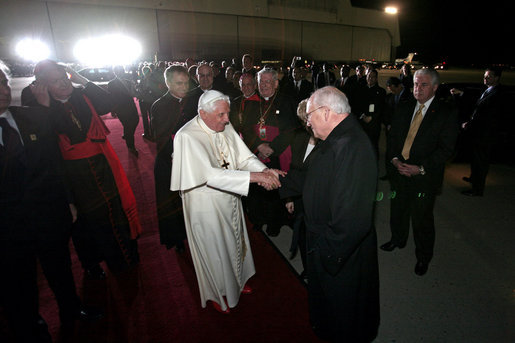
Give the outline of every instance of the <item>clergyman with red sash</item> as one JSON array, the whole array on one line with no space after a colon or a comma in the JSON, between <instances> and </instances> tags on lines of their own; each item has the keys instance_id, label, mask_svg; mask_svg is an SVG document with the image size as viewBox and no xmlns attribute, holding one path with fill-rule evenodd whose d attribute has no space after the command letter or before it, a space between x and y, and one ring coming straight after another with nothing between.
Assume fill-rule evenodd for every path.
<instances>
[{"instance_id":1,"label":"clergyman with red sash","mask_svg":"<svg viewBox=\"0 0 515 343\"><path fill-rule=\"evenodd\" d=\"M300 124L296 116L296 108L292 98L278 89L279 84L277 71L271 68L266 67L256 74L260 98L259 101L251 101L246 103L243 113L242 135L245 142L251 151L253 151L268 168L279 169L287 171L291 161L291 150L290 145L294 131ZM282 225L288 223L287 213L281 201L277 190L268 192L251 185L248 201L249 220L254 224L254 228L258 230L265 224L267 225L267 233L271 236L277 236Z\"/></svg>"},{"instance_id":2,"label":"clergyman with red sash","mask_svg":"<svg viewBox=\"0 0 515 343\"><path fill-rule=\"evenodd\" d=\"M78 212L76 224L71 234L80 260L88 275L94 278L104 278L105 274L99 265L100 261L105 261L110 270L116 273L127 269L139 262L136 238L141 234L141 226L133 192L120 162L107 137L109 131L99 116L111 112L112 104L109 93L72 70L51 60L45 60L37 64L34 71L36 80L31 89L39 94L38 99L40 105L50 107L52 124L59 137L59 145L64 161L68 186L72 193L73 200ZM43 102L41 94L49 95ZM82 86L74 87L71 81Z\"/></svg>"}]
</instances>

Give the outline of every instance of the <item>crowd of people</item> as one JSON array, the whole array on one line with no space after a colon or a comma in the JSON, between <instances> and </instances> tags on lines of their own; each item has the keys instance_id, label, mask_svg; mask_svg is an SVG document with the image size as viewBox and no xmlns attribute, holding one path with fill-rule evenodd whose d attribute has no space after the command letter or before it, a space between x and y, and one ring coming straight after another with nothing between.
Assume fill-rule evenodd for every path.
<instances>
[{"instance_id":1,"label":"crowd of people","mask_svg":"<svg viewBox=\"0 0 515 343\"><path fill-rule=\"evenodd\" d=\"M310 320L316 335L330 341L373 341L379 327L379 283L376 234L374 224L374 199L378 179L388 180L395 195L391 200L391 240L379 247L386 252L405 247L411 222L416 249L415 274L425 275L433 255L435 236L433 208L442 183L445 164L452 158L460 128L456 104L436 96L440 78L436 70L403 68L401 76L387 79L387 91L378 85L378 70L358 64L352 76L350 65L340 65L338 78L327 63L310 70L295 56L289 68L255 67L252 55L244 54L241 63L196 62L190 58L183 62L143 63L130 75L120 66L114 67L115 78L103 89L69 68L48 59L34 66L35 81L22 90L22 107L10 106L9 72L3 64L0 73L0 188L1 214L0 264L12 277L0 284L1 301L15 337L21 342L50 342L47 326L38 312L36 262L38 258L58 304L61 323L67 326L75 320L103 318L103 310L83 305L76 293L67 241L72 240L87 278L104 279L103 260L114 275L139 264L137 239L142 230L134 196L120 161L110 144L101 116L111 112L124 125L123 138L133 158L139 158L134 135L141 116L144 130L143 138L156 144L154 172L160 243L184 253L187 240L198 280L202 307L210 300L216 310L227 315L238 303L240 294L253 293L246 281L256 272L244 218L248 218L254 230L266 229L268 236L277 236L286 224L293 229L291 256L300 251L308 285ZM486 70L484 83L488 87L464 128L470 129L476 140L470 177L463 178L473 184L468 196L483 196L489 156L501 105L500 71L494 68ZM378 177L379 139L382 132L386 133L385 175ZM457 102L465 95L460 89L451 90Z\"/></svg>"}]
</instances>

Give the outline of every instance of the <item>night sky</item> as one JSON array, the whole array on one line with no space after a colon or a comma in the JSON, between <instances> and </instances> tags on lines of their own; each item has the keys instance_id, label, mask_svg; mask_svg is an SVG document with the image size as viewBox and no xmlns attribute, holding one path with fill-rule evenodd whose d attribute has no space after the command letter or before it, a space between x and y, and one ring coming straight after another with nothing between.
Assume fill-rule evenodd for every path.
<instances>
[{"instance_id":1,"label":"night sky","mask_svg":"<svg viewBox=\"0 0 515 343\"><path fill-rule=\"evenodd\" d=\"M489 64L507 64L515 66L515 8L515 1L480 1L481 5L474 5L474 1L430 0L350 0L354 6L381 10L388 5L396 5L399 9L399 23L401 35L401 45L397 50L397 57L405 57L410 52L417 52L422 61L428 63L438 63L445 60L451 65L477 66L482 67Z\"/></svg>"}]
</instances>

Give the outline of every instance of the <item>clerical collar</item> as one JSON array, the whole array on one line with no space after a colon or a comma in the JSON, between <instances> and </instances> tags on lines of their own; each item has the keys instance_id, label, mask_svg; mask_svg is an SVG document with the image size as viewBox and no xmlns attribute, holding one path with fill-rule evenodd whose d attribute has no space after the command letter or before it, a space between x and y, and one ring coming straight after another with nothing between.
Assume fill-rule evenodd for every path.
<instances>
[{"instance_id":1,"label":"clerical collar","mask_svg":"<svg viewBox=\"0 0 515 343\"><path fill-rule=\"evenodd\" d=\"M58 101L62 103L63 104L67 102L68 102L71 97L69 97L63 100L61 99L55 99Z\"/></svg>"},{"instance_id":2,"label":"clerical collar","mask_svg":"<svg viewBox=\"0 0 515 343\"><path fill-rule=\"evenodd\" d=\"M269 101L270 99L275 97L276 93L275 92L272 96L268 97L264 97L262 98L266 101Z\"/></svg>"},{"instance_id":3,"label":"clerical collar","mask_svg":"<svg viewBox=\"0 0 515 343\"><path fill-rule=\"evenodd\" d=\"M169 93L172 97L176 99L180 102L184 99L182 98L180 98L176 96L170 92Z\"/></svg>"},{"instance_id":4,"label":"clerical collar","mask_svg":"<svg viewBox=\"0 0 515 343\"><path fill-rule=\"evenodd\" d=\"M210 88L206 89L199 88L204 92L204 93L212 89L212 85Z\"/></svg>"},{"instance_id":5,"label":"clerical collar","mask_svg":"<svg viewBox=\"0 0 515 343\"><path fill-rule=\"evenodd\" d=\"M244 95L245 99L247 99L255 95L257 93L253 92L251 95L247 96Z\"/></svg>"}]
</instances>

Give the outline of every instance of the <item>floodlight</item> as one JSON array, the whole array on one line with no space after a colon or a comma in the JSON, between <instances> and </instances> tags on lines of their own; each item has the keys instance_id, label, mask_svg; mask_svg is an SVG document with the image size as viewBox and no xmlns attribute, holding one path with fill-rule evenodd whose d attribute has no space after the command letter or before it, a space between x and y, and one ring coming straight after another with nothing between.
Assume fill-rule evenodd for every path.
<instances>
[{"instance_id":1,"label":"floodlight","mask_svg":"<svg viewBox=\"0 0 515 343\"><path fill-rule=\"evenodd\" d=\"M93 66L122 65L132 64L141 54L141 44L133 38L121 35L108 35L103 37L82 39L75 44L74 53L75 57L81 62L88 65Z\"/></svg>"},{"instance_id":2,"label":"floodlight","mask_svg":"<svg viewBox=\"0 0 515 343\"><path fill-rule=\"evenodd\" d=\"M39 40L29 38L25 38L18 42L15 48L16 53L22 58L29 61L34 62L38 62L45 59L49 57L50 51L47 45Z\"/></svg>"},{"instance_id":3,"label":"floodlight","mask_svg":"<svg viewBox=\"0 0 515 343\"><path fill-rule=\"evenodd\" d=\"M398 9L395 7L386 7L385 10L386 13L390 14L394 15L392 14L396 14L398 13Z\"/></svg>"}]
</instances>

